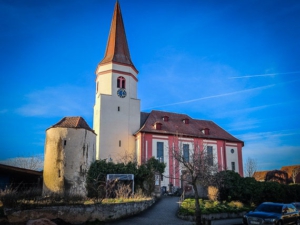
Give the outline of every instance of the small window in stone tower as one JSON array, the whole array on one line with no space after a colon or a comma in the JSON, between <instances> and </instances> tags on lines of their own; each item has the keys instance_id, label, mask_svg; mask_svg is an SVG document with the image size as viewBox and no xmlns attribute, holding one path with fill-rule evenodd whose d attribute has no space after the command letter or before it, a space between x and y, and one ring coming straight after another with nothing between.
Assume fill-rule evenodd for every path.
<instances>
[{"instance_id":1,"label":"small window in stone tower","mask_svg":"<svg viewBox=\"0 0 300 225\"><path fill-rule=\"evenodd\" d=\"M121 140L119 140L119 147L121 147Z\"/></svg>"},{"instance_id":2,"label":"small window in stone tower","mask_svg":"<svg viewBox=\"0 0 300 225\"><path fill-rule=\"evenodd\" d=\"M64 142L64 146L66 146L67 141L65 139Z\"/></svg>"},{"instance_id":3,"label":"small window in stone tower","mask_svg":"<svg viewBox=\"0 0 300 225\"><path fill-rule=\"evenodd\" d=\"M58 176L60 179L61 175L61 170L58 170Z\"/></svg>"},{"instance_id":4,"label":"small window in stone tower","mask_svg":"<svg viewBox=\"0 0 300 225\"><path fill-rule=\"evenodd\" d=\"M120 111L120 106L118 106L118 111Z\"/></svg>"},{"instance_id":5,"label":"small window in stone tower","mask_svg":"<svg viewBox=\"0 0 300 225\"><path fill-rule=\"evenodd\" d=\"M126 86L126 81L124 77L121 76L117 78L117 88L124 88L125 90Z\"/></svg>"}]
</instances>

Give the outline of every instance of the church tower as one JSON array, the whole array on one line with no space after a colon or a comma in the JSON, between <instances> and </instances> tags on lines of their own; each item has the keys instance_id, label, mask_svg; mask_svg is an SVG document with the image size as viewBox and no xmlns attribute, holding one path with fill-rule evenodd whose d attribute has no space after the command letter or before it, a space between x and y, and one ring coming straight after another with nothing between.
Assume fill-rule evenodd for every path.
<instances>
[{"instance_id":1,"label":"church tower","mask_svg":"<svg viewBox=\"0 0 300 225\"><path fill-rule=\"evenodd\" d=\"M105 53L104 57L97 67L96 72L96 96L94 108L94 113L93 128L97 135L96 142L96 159L107 159L116 161L125 155L135 156L136 148L134 133L140 128L140 101L137 97L137 76L138 72L132 62L127 41L120 7L117 0L115 6Z\"/></svg>"}]
</instances>

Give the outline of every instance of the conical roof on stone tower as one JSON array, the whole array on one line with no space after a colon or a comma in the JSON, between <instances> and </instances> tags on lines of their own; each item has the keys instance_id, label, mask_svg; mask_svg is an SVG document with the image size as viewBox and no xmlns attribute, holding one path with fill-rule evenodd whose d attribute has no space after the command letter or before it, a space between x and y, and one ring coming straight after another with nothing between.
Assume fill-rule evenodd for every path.
<instances>
[{"instance_id":1,"label":"conical roof on stone tower","mask_svg":"<svg viewBox=\"0 0 300 225\"><path fill-rule=\"evenodd\" d=\"M104 64L113 62L116 63L124 64L128 65L132 67L137 71L131 60L129 49L125 32L120 6L118 2L118 0L115 5L114 12L112 20L108 39L107 43L106 50L103 60L98 64L98 66Z\"/></svg>"},{"instance_id":2,"label":"conical roof on stone tower","mask_svg":"<svg viewBox=\"0 0 300 225\"><path fill-rule=\"evenodd\" d=\"M94 134L94 130L91 129L87 123L83 118L79 116L74 116L76 117L65 117L62 119L60 121L49 128L47 129L59 127L64 128L74 128L78 129L81 128L92 131Z\"/></svg>"}]
</instances>

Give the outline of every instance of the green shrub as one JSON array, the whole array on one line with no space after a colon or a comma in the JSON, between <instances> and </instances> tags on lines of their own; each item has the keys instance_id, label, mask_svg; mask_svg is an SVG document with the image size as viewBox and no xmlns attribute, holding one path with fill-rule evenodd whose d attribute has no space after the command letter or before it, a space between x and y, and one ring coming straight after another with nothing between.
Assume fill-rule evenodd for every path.
<instances>
[{"instance_id":1,"label":"green shrub","mask_svg":"<svg viewBox=\"0 0 300 225\"><path fill-rule=\"evenodd\" d=\"M219 201L225 201L229 202L233 200L240 201L247 205L257 205L261 203L266 201L277 202L287 202L300 201L300 184L291 185L281 184L277 182L267 181L269 182L259 182L254 179L249 177L243 178L239 174L232 171L221 171L216 175L217 179L216 185L219 190Z\"/></svg>"},{"instance_id":2,"label":"green shrub","mask_svg":"<svg viewBox=\"0 0 300 225\"><path fill-rule=\"evenodd\" d=\"M102 199L106 197L106 188L107 190L106 182L106 178L107 174L133 174L134 178L135 190L140 189L149 196L153 192L154 188L154 176L155 172L163 173L166 165L163 163L152 157L145 163L139 166L134 162L122 163L118 163L108 162L105 160L98 160L91 164L90 168L89 168L86 181L87 185L88 197Z\"/></svg>"}]
</instances>

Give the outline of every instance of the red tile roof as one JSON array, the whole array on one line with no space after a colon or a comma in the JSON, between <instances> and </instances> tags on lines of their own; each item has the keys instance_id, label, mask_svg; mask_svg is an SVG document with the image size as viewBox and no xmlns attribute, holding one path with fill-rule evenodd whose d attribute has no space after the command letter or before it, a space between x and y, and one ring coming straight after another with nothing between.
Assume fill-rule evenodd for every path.
<instances>
[{"instance_id":1,"label":"red tile roof","mask_svg":"<svg viewBox=\"0 0 300 225\"><path fill-rule=\"evenodd\" d=\"M288 173L288 177L291 179L292 179L293 171L294 169L299 168L300 168L300 163L299 165L285 166L284 165L281 169L282 171L286 171ZM296 183L300 183L300 173L298 173L296 177Z\"/></svg>"},{"instance_id":2,"label":"red tile roof","mask_svg":"<svg viewBox=\"0 0 300 225\"><path fill-rule=\"evenodd\" d=\"M76 116L78 117L65 117L59 121L59 122L49 128L61 127L68 128L81 128L92 131L94 133L95 133L94 130L93 131L82 117Z\"/></svg>"},{"instance_id":3,"label":"red tile roof","mask_svg":"<svg viewBox=\"0 0 300 225\"><path fill-rule=\"evenodd\" d=\"M166 112L153 110L149 113L141 113L141 129L137 132L144 132L162 134L175 135L179 135L191 137L196 137L208 139L219 139L234 142L241 142L244 146L244 142L236 138L227 132L212 121L204 120L200 120L194 119L185 114L179 114L170 112ZM161 130L155 130L155 123L162 123ZM209 130L209 134L205 135L202 130L206 128L210 129ZM164 121L162 117L167 116L169 117L168 121ZM187 124L183 122L184 119L188 119L189 123Z\"/></svg>"},{"instance_id":4,"label":"red tile roof","mask_svg":"<svg viewBox=\"0 0 300 225\"><path fill-rule=\"evenodd\" d=\"M131 66L137 71L132 62L131 59L128 45L124 26L120 7L118 1L117 1L115 5L114 12L111 24L106 50L105 55L103 59L99 64L103 64L111 62L126 64Z\"/></svg>"},{"instance_id":5,"label":"red tile roof","mask_svg":"<svg viewBox=\"0 0 300 225\"><path fill-rule=\"evenodd\" d=\"M283 166L280 170L280 171L284 171L288 173L288 178L292 180L292 174L294 169L298 167L299 169L300 167L300 165L294 165L290 166ZM268 172L271 172L269 171L256 171L253 175L254 178L258 181L264 181ZM300 183L300 172L298 175L297 173L296 179L296 183Z\"/></svg>"}]
</instances>

